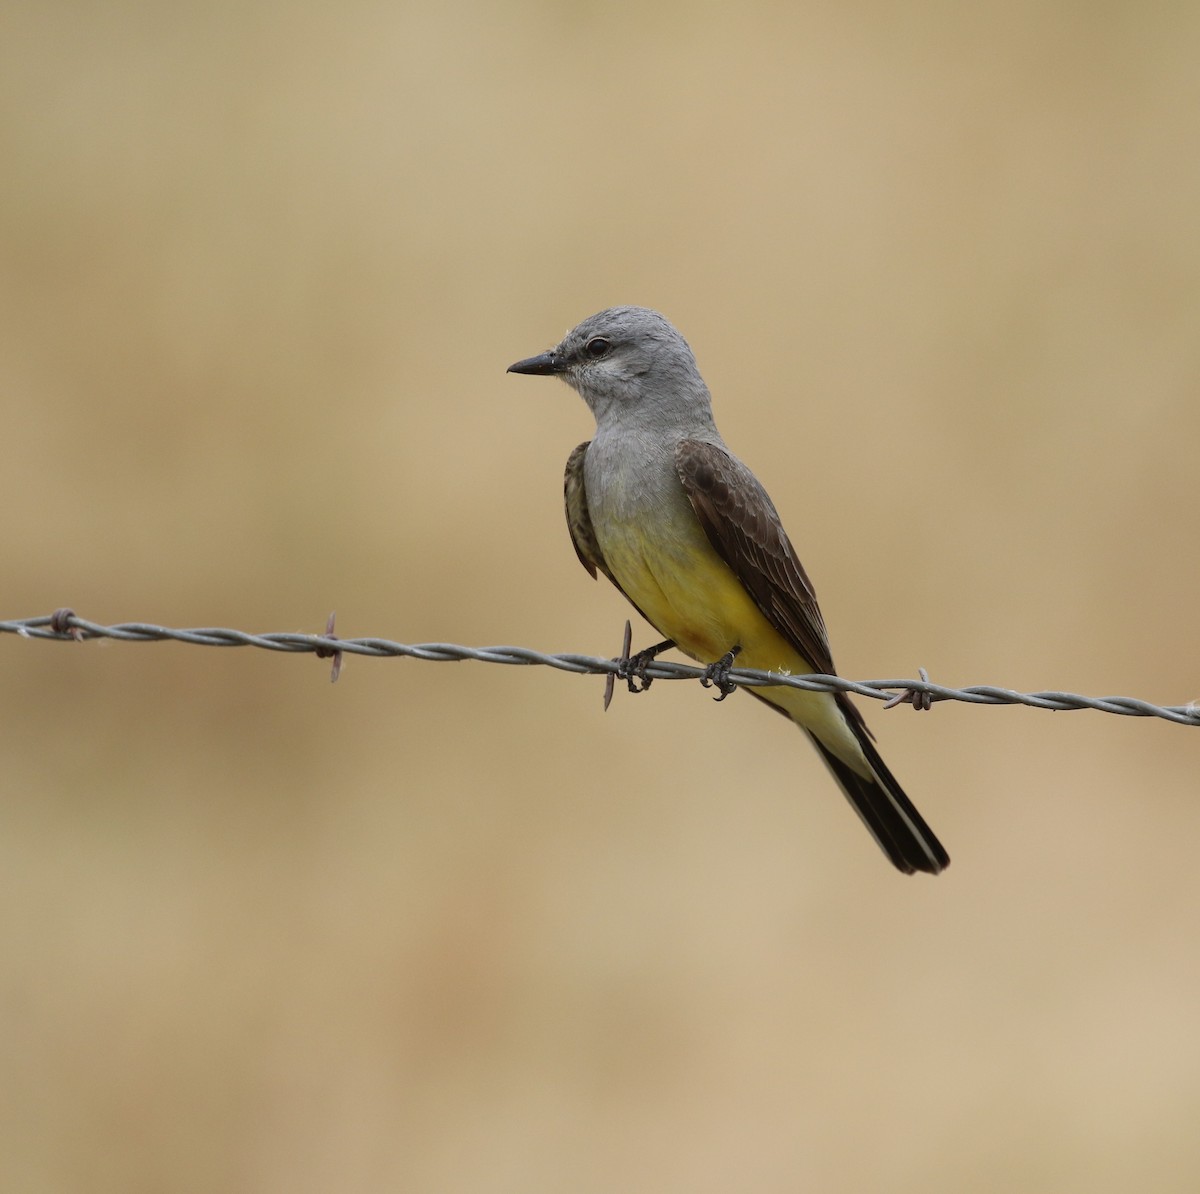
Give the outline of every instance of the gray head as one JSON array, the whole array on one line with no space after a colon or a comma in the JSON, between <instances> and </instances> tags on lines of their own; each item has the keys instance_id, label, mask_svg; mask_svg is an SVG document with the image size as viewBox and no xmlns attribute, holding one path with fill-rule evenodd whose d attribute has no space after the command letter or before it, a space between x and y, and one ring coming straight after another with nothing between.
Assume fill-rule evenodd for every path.
<instances>
[{"instance_id":1,"label":"gray head","mask_svg":"<svg viewBox=\"0 0 1200 1194\"><path fill-rule=\"evenodd\" d=\"M712 428L710 397L687 342L661 314L643 307L616 307L592 315L568 333L557 347L509 366L509 372L559 376L583 397L601 426L668 428L690 431Z\"/></svg>"}]
</instances>

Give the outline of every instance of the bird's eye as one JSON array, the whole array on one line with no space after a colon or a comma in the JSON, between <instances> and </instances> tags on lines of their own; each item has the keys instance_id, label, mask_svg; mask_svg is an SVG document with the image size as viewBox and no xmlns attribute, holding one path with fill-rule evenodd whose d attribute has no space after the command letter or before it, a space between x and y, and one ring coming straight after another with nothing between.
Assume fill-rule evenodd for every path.
<instances>
[{"instance_id":1,"label":"bird's eye","mask_svg":"<svg viewBox=\"0 0 1200 1194\"><path fill-rule=\"evenodd\" d=\"M594 337L585 343L585 350L588 356L594 359L600 359L607 355L611 349L611 345L609 341L602 337Z\"/></svg>"}]
</instances>

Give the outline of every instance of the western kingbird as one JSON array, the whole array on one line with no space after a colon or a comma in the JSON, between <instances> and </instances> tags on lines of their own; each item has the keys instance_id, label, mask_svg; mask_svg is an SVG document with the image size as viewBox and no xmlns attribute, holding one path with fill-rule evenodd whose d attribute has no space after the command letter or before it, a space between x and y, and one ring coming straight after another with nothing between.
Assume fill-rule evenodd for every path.
<instances>
[{"instance_id":1,"label":"western kingbird","mask_svg":"<svg viewBox=\"0 0 1200 1194\"><path fill-rule=\"evenodd\" d=\"M565 476L566 518L577 555L590 574L602 572L668 641L633 658L632 675L659 651L673 645L707 666L706 677L726 694L733 689L726 676L732 664L786 674L835 673L826 631L813 589L767 493L748 468L728 450L714 423L710 396L688 343L662 315L642 307L618 307L595 314L571 330L557 347L509 366L510 373L559 376L581 395L596 418L597 434L570 453ZM846 695L767 686L747 690L786 715L807 733L854 808L893 864L904 872L939 873L950 858L881 759L863 719Z\"/></svg>"}]
</instances>

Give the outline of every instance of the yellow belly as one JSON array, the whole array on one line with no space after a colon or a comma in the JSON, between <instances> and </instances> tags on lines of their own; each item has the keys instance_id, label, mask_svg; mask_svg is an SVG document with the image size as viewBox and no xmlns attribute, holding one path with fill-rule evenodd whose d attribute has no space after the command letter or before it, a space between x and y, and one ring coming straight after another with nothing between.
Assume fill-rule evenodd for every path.
<instances>
[{"instance_id":1,"label":"yellow belly","mask_svg":"<svg viewBox=\"0 0 1200 1194\"><path fill-rule=\"evenodd\" d=\"M682 538L650 543L639 526L608 527L600 543L607 563L624 592L665 638L669 638L685 653L703 664L715 662L735 646L740 647L735 666L787 674L808 674L814 667L775 629L725 562L718 556L697 523ZM807 693L796 689L762 688L756 692L817 736L844 761L860 770L866 762L833 697L827 693Z\"/></svg>"}]
</instances>

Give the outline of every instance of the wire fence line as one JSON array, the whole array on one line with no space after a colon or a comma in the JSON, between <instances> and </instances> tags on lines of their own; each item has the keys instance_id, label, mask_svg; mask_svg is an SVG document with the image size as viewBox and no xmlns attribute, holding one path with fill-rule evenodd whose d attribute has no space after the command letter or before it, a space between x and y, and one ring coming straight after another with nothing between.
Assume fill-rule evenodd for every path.
<instances>
[{"instance_id":1,"label":"wire fence line","mask_svg":"<svg viewBox=\"0 0 1200 1194\"><path fill-rule=\"evenodd\" d=\"M344 656L405 657L437 662L468 660L511 665L539 665L573 673L617 677L621 661L572 653L549 654L517 646L472 647L447 643L406 644L380 638L341 638L334 635L334 621L331 615L325 634L269 633L258 635L227 628L174 629L147 623L97 624L81 618L67 608L50 615L0 621L0 632L32 639L79 642L98 639L138 642L174 641L198 646L251 647L286 653L311 653L334 661L332 679L336 679ZM786 686L813 692L846 692L886 702L889 707L903 702L927 710L932 703L949 700L981 705L1015 705L1059 711L1089 709L1126 716L1159 718L1181 725L1200 726L1200 701L1180 706L1163 706L1135 698L1117 696L1093 697L1058 691L1023 693L987 684L957 688L931 683L921 668L921 679L886 679L857 681L821 674L801 676L735 668L729 672L729 680L744 687ZM657 659L645 666L643 677L654 680L697 680L705 675L703 668Z\"/></svg>"}]
</instances>

